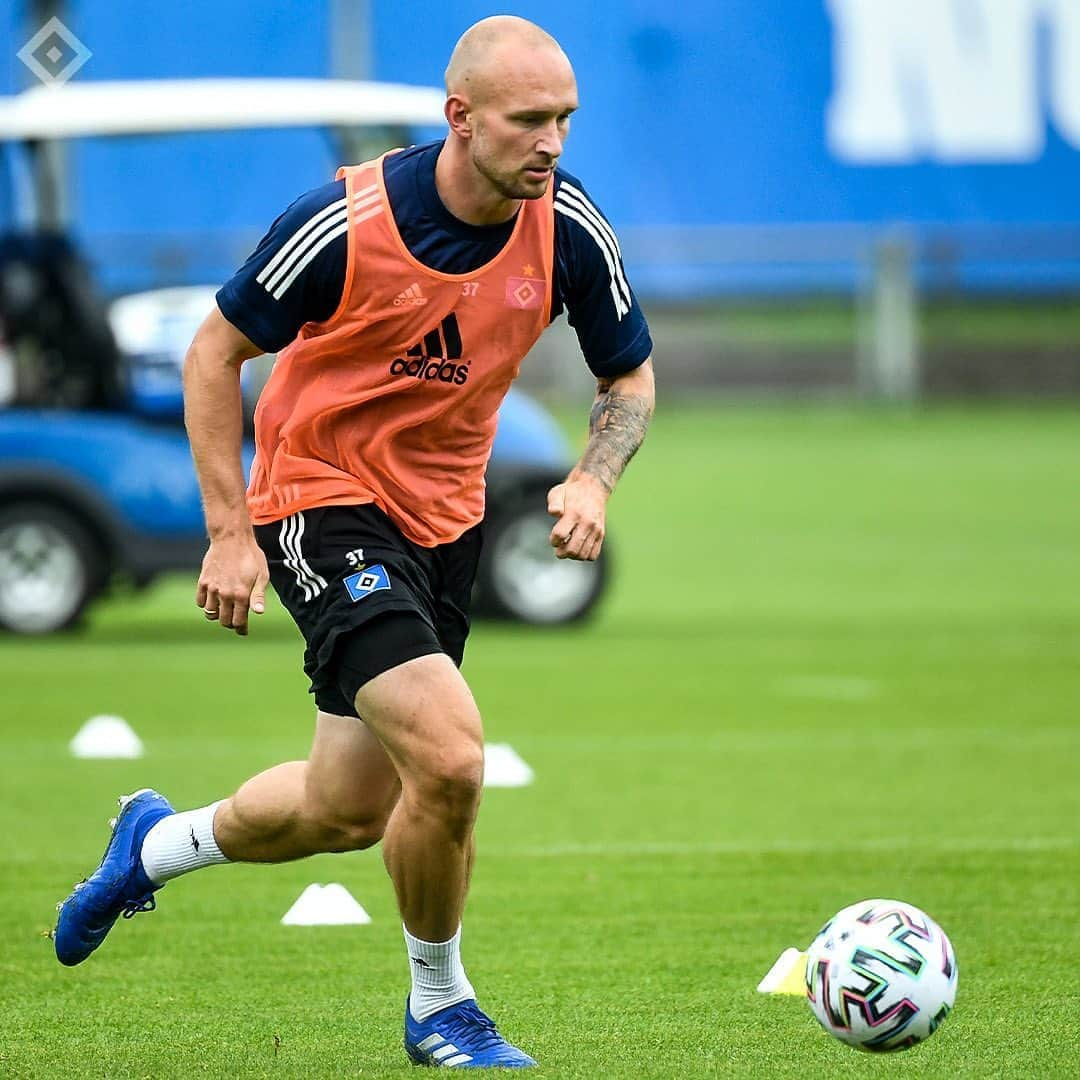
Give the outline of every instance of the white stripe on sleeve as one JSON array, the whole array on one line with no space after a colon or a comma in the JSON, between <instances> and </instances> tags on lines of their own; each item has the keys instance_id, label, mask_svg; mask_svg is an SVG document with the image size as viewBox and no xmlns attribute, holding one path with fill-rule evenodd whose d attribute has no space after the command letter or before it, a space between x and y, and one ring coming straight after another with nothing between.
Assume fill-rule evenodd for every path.
<instances>
[{"instance_id":1,"label":"white stripe on sleeve","mask_svg":"<svg viewBox=\"0 0 1080 1080\"><path fill-rule=\"evenodd\" d=\"M596 208L579 190L564 182L560 187L556 201L569 209L574 209L588 218L594 225L597 231L607 240L615 269L615 273L621 293L627 304L630 304L631 292L623 270L621 259L621 248L613 230Z\"/></svg>"},{"instance_id":2,"label":"white stripe on sleeve","mask_svg":"<svg viewBox=\"0 0 1080 1080\"><path fill-rule=\"evenodd\" d=\"M348 232L350 225L348 218L344 218L308 249L289 274L272 292L275 299L280 299L303 272L325 247L338 237ZM352 219L358 223L382 213L382 204L378 203Z\"/></svg>"},{"instance_id":3,"label":"white stripe on sleeve","mask_svg":"<svg viewBox=\"0 0 1080 1080\"><path fill-rule=\"evenodd\" d=\"M349 221L346 211L342 210L339 214L321 226L319 232L312 234L302 247L279 270L264 286L275 299L280 299L309 265L332 241L348 231ZM382 206L379 193L363 198L357 197L353 205L354 214L358 209L368 208L354 218L357 223L382 212Z\"/></svg>"},{"instance_id":4,"label":"white stripe on sleeve","mask_svg":"<svg viewBox=\"0 0 1080 1080\"><path fill-rule=\"evenodd\" d=\"M556 199L554 205L557 211L578 222L590 234L597 244L607 265L609 276L609 286L619 322L629 312L630 306L628 300L623 298L617 280L616 274L617 256L613 257L605 239L603 239L591 221L580 212Z\"/></svg>"},{"instance_id":5,"label":"white stripe on sleeve","mask_svg":"<svg viewBox=\"0 0 1080 1080\"><path fill-rule=\"evenodd\" d=\"M264 282L264 288L278 299L284 290L278 291L278 285L302 262L306 265L309 261L308 256L312 249L322 250L323 240L327 234L334 232L343 225L347 228L347 212L343 207L341 211L320 224L318 228L311 231L304 241L289 258L282 263L271 277Z\"/></svg>"},{"instance_id":6,"label":"white stripe on sleeve","mask_svg":"<svg viewBox=\"0 0 1080 1080\"><path fill-rule=\"evenodd\" d=\"M285 262L296 247L300 244L327 219L345 211L347 200L343 198L331 204L308 220L302 227L298 229L267 264L255 279L263 285L271 275L276 273L279 267Z\"/></svg>"},{"instance_id":7,"label":"white stripe on sleeve","mask_svg":"<svg viewBox=\"0 0 1080 1080\"><path fill-rule=\"evenodd\" d=\"M293 266L287 277L282 280L268 283L266 287L278 301L319 253L335 239L347 233L349 226L347 217L343 215L340 219L334 219L333 227L320 237L316 238L312 245L304 252L302 256ZM283 272L290 268L284 267Z\"/></svg>"},{"instance_id":8,"label":"white stripe on sleeve","mask_svg":"<svg viewBox=\"0 0 1080 1080\"><path fill-rule=\"evenodd\" d=\"M347 217L346 199L341 198L310 218L302 227L298 229L257 275L256 280L272 293L280 282L328 229L334 227ZM382 195L374 185L354 193L352 207L358 209L380 201Z\"/></svg>"},{"instance_id":9,"label":"white stripe on sleeve","mask_svg":"<svg viewBox=\"0 0 1080 1080\"><path fill-rule=\"evenodd\" d=\"M569 201L577 204L587 211L601 229L610 239L616 252L621 256L621 248L614 231L603 216L591 201L578 189L569 183L563 182L560 186L559 193Z\"/></svg>"}]
</instances>

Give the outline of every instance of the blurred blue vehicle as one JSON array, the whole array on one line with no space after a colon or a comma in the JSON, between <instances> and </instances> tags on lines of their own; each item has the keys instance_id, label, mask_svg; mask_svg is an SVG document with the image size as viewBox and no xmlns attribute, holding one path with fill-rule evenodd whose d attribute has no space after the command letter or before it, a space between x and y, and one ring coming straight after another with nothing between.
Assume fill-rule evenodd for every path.
<instances>
[{"instance_id":1,"label":"blurred blue vehicle","mask_svg":"<svg viewBox=\"0 0 1080 1080\"><path fill-rule=\"evenodd\" d=\"M207 545L200 496L182 420L181 370L186 347L214 300L214 286L162 289L120 298L108 306L99 298L84 264L63 235L41 231L0 237L0 629L23 634L44 634L71 626L117 577L143 587L165 571L197 569ZM551 416L533 400L513 390L504 403L488 473L485 545L476 585L476 612L534 623L561 623L581 618L594 608L604 589L607 565L555 560L550 544L545 492L563 479L572 460L569 447ZM204 104L180 83L159 99L164 111L156 117L144 91L118 94L123 108L101 111L102 100L79 101L81 87L49 87L43 115L11 107L39 90L0 103L0 139L34 140L69 136L279 123L344 122L338 82L331 100L335 115L325 116L324 94L306 106L301 93L250 96L250 80L238 80L236 102L218 84ZM249 360L242 371L248 420L273 358ZM356 110L386 120L358 90ZM243 449L247 468L254 451L249 437ZM430 120L433 98L427 99L420 114ZM263 102L254 118L252 100Z\"/></svg>"}]
</instances>

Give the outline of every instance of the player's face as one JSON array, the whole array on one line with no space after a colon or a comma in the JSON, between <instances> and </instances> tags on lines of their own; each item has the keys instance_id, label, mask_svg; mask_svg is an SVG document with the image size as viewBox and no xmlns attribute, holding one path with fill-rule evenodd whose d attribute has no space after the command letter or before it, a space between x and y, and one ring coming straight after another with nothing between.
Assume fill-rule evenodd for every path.
<instances>
[{"instance_id":1,"label":"player's face","mask_svg":"<svg viewBox=\"0 0 1080 1080\"><path fill-rule=\"evenodd\" d=\"M471 150L473 165L502 197L515 200L540 198L545 194L569 131L570 116L578 104L576 82L571 68L561 54L544 52L522 58L520 64L509 69L497 88L473 112L474 123Z\"/></svg>"}]
</instances>

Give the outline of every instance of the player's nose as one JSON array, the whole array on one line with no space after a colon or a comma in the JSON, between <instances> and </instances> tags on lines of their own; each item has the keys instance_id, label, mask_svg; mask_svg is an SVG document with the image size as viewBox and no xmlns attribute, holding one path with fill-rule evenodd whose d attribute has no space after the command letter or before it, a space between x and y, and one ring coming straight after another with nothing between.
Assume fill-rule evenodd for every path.
<instances>
[{"instance_id":1,"label":"player's nose","mask_svg":"<svg viewBox=\"0 0 1080 1080\"><path fill-rule=\"evenodd\" d=\"M537 152L551 158L553 164L563 151L563 140L556 125L553 123L544 130L535 148Z\"/></svg>"}]
</instances>

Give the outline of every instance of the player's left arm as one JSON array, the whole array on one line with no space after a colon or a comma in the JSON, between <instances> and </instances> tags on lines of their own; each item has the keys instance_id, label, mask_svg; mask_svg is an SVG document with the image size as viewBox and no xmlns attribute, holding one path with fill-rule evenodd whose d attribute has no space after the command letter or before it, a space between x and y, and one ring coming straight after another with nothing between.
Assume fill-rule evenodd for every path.
<instances>
[{"instance_id":1,"label":"player's left arm","mask_svg":"<svg viewBox=\"0 0 1080 1080\"><path fill-rule=\"evenodd\" d=\"M550 540L558 557L590 561L599 557L605 534L606 503L627 465L643 441L653 412L655 399L651 336L645 319L627 278L617 234L578 179L558 169L553 203L555 223L555 277L552 315L564 310L576 333L585 360L597 380L597 394L590 416L588 441L583 456L566 478L549 492L548 511L557 518Z\"/></svg>"},{"instance_id":2,"label":"player's left arm","mask_svg":"<svg viewBox=\"0 0 1080 1080\"><path fill-rule=\"evenodd\" d=\"M625 468L644 440L655 406L654 374L651 357L633 370L610 379L598 378L598 392L589 419L589 437L584 453L565 481L551 489L548 498L548 512L558 518L551 532L551 542L559 558L594 561L600 553L605 534L606 504Z\"/></svg>"}]
</instances>

